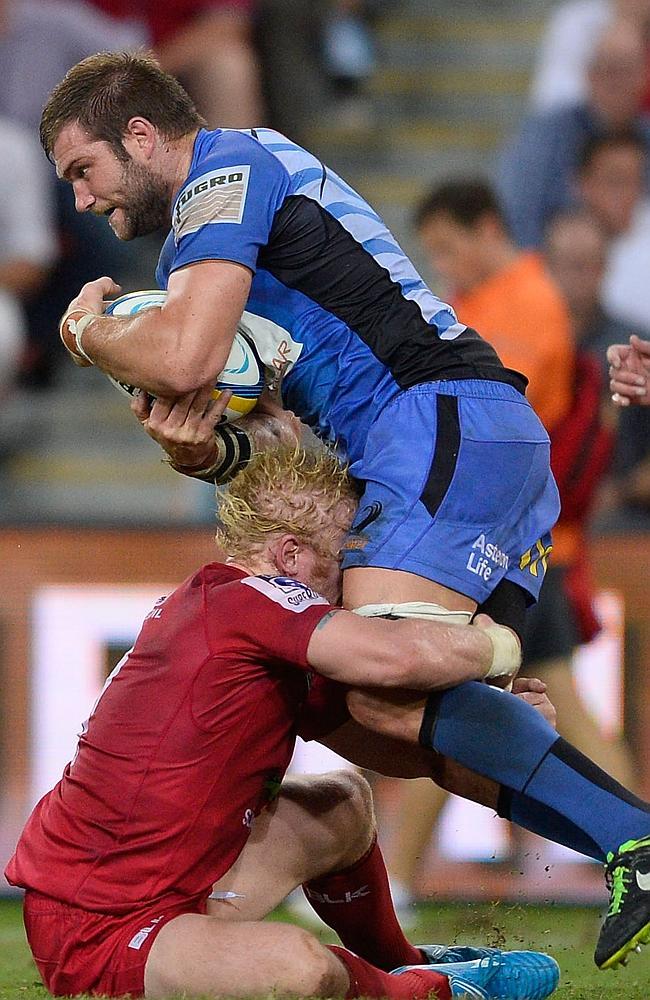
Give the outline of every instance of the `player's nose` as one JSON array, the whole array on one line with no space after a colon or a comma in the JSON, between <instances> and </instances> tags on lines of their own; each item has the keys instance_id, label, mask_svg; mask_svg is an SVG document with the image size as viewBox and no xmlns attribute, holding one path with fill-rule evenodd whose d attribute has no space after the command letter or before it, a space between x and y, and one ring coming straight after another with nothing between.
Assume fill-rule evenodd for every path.
<instances>
[{"instance_id":1,"label":"player's nose","mask_svg":"<svg viewBox=\"0 0 650 1000\"><path fill-rule=\"evenodd\" d=\"M77 212L84 212L89 210L95 202L95 197L90 191L87 185L75 184L74 188L75 208Z\"/></svg>"}]
</instances>

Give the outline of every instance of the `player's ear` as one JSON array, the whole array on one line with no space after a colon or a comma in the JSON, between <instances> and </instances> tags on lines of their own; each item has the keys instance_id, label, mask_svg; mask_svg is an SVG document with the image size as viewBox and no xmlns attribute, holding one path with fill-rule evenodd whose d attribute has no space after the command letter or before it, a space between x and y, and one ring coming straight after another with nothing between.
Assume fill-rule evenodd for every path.
<instances>
[{"instance_id":1,"label":"player's ear","mask_svg":"<svg viewBox=\"0 0 650 1000\"><path fill-rule=\"evenodd\" d=\"M136 152L141 154L147 158L151 156L156 146L158 134L156 129L148 119L140 116L134 116L128 121L123 138L123 144L127 152L133 157Z\"/></svg>"},{"instance_id":2,"label":"player's ear","mask_svg":"<svg viewBox=\"0 0 650 1000\"><path fill-rule=\"evenodd\" d=\"M271 548L271 555L278 571L282 575L290 577L295 577L299 568L300 560L300 556L303 546L299 539L293 534L287 533L279 536Z\"/></svg>"}]
</instances>

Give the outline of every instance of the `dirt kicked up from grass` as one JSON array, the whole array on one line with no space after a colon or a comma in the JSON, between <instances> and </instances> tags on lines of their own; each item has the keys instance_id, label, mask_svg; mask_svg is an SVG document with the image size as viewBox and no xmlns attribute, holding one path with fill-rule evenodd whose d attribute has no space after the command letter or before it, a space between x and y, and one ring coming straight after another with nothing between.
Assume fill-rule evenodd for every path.
<instances>
[{"instance_id":1,"label":"dirt kicked up from grass","mask_svg":"<svg viewBox=\"0 0 650 1000\"><path fill-rule=\"evenodd\" d=\"M628 967L611 972L599 972L593 964L593 950L600 923L599 914L592 909L545 906L533 907L506 904L446 906L427 904L417 910L417 923L408 936L415 942L485 944L495 947L546 951L555 957L561 968L560 985L554 996L558 1000L650 1000L650 948L632 958ZM25 942L19 900L0 900L0 1000L44 1000L48 995L42 986ZM316 935L325 943L336 941L334 935L316 931ZM286 919L281 909L274 914L274 919Z\"/></svg>"}]
</instances>

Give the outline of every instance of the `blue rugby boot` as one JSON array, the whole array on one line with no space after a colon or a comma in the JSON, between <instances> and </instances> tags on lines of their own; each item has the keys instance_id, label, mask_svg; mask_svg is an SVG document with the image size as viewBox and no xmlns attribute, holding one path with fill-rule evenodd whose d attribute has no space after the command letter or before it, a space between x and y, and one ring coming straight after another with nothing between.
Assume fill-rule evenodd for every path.
<instances>
[{"instance_id":1,"label":"blue rugby boot","mask_svg":"<svg viewBox=\"0 0 650 1000\"><path fill-rule=\"evenodd\" d=\"M407 966L396 969L392 975L421 968L436 971L448 977L452 997L462 997L468 1000L544 1000L553 993L559 983L559 967L553 958L541 953L526 951L502 951L495 950L494 954L473 961L457 962L443 962L439 964L428 964L423 967Z\"/></svg>"},{"instance_id":2,"label":"blue rugby boot","mask_svg":"<svg viewBox=\"0 0 650 1000\"><path fill-rule=\"evenodd\" d=\"M422 953L425 964L432 965L473 961L499 954L502 950L488 947L453 945L449 946L436 944L419 944L414 946Z\"/></svg>"},{"instance_id":3,"label":"blue rugby boot","mask_svg":"<svg viewBox=\"0 0 650 1000\"><path fill-rule=\"evenodd\" d=\"M594 958L596 965L601 969L615 968L618 964L626 964L628 955L634 951L641 951L641 945L650 943L650 836L639 840L626 842L619 848L617 853L608 855L605 871L607 885L610 891L610 903L596 947Z\"/></svg>"}]
</instances>

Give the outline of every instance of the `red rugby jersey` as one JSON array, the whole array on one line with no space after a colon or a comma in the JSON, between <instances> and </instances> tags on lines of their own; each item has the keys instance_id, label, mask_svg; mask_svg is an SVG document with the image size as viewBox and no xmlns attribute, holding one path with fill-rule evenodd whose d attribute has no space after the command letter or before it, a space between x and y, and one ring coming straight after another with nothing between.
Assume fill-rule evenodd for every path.
<instances>
[{"instance_id":1,"label":"red rugby jersey","mask_svg":"<svg viewBox=\"0 0 650 1000\"><path fill-rule=\"evenodd\" d=\"M307 695L309 677L306 653L312 631L330 608L326 600L303 585L282 578L246 577L242 571L218 563L203 567L149 613L133 649L113 671L81 735L75 759L66 767L61 781L36 805L5 872L9 882L91 910L118 914L152 900L166 905L210 891L211 884L229 869L244 846L255 816L275 792L292 755L298 712Z\"/></svg>"}]
</instances>

